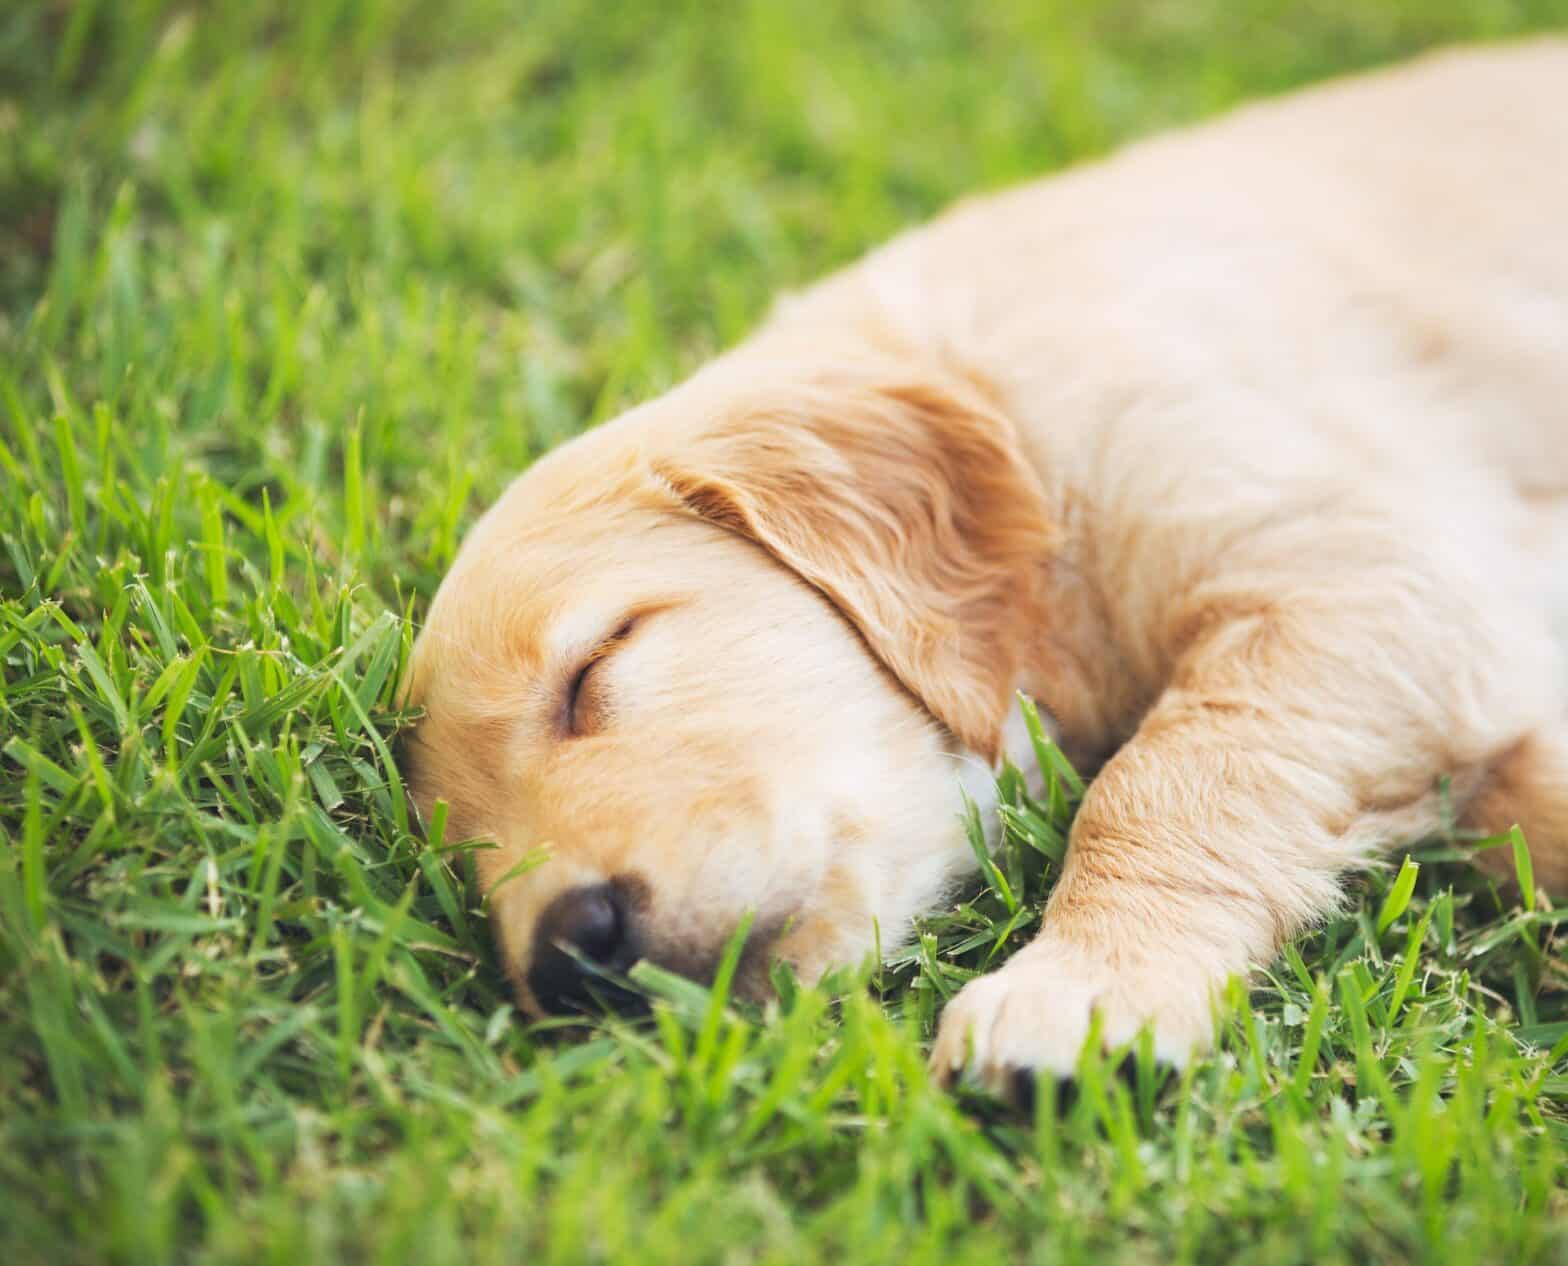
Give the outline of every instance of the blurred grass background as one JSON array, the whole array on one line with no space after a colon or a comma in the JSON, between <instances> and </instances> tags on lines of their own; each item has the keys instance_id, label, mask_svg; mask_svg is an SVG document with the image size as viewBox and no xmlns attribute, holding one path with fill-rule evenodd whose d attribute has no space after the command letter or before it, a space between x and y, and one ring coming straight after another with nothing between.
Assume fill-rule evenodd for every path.
<instances>
[{"instance_id":1,"label":"blurred grass background","mask_svg":"<svg viewBox=\"0 0 1568 1266\"><path fill-rule=\"evenodd\" d=\"M763 1017L672 986L654 1021L566 1045L512 1016L457 851L427 846L395 777L393 689L411 629L471 517L538 451L676 380L748 329L779 289L811 279L964 193L1029 177L1240 100L1447 43L1568 25L1568 0L997 0L993 3L497 3L14 0L0 11L0 1261L31 1262L931 1262L1568 1260L1568 1015L1550 900L1506 899L1454 864L1458 840L1429 841L1413 896L1374 877L1345 917L1292 950L1239 1006L1225 1051L1176 1080L1145 1066L1127 1083L1090 1064L1074 1105L1027 1120L936 1093L923 1074L923 1043L943 995L1031 932L1066 818L1012 792L1004 868L1026 902L992 887L931 921L919 946L875 975L797 994Z\"/></svg>"}]
</instances>

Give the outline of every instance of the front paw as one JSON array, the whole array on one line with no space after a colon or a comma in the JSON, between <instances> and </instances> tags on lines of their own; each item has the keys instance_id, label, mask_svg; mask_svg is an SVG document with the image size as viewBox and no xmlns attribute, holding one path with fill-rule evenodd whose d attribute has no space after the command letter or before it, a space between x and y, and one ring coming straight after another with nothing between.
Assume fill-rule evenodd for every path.
<instances>
[{"instance_id":1,"label":"front paw","mask_svg":"<svg viewBox=\"0 0 1568 1266\"><path fill-rule=\"evenodd\" d=\"M1013 1097L1020 1083L1042 1073L1069 1078L1073 1073L1093 1031L1105 1050L1131 1045L1145 1026L1151 1030L1156 1058L1178 1067L1210 1044L1213 1029L1210 979L1174 956L1161 963L1117 964L1047 936L1015 955L1002 969L968 983L944 1010L931 1058L932 1071L944 1082L970 1078L996 1095Z\"/></svg>"}]
</instances>

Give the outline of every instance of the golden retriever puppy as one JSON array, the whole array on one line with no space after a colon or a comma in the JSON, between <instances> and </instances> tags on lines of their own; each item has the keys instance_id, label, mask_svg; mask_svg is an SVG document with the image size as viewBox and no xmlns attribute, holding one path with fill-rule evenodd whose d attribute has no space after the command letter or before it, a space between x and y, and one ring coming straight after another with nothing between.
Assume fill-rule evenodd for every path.
<instances>
[{"instance_id":1,"label":"golden retriever puppy","mask_svg":"<svg viewBox=\"0 0 1568 1266\"><path fill-rule=\"evenodd\" d=\"M1095 770L1037 941L954 998L941 1021L934 1066L1005 1087L1017 1071L1071 1072L1097 1012L1104 1042L1119 1045L1149 1025L1159 1054L1178 1062L1209 1040L1214 991L1334 908L1346 872L1439 826L1444 778L1468 828L1525 827L1543 884L1568 891L1568 42L1449 54L1255 108L1028 187L968 203L783 305L760 332L673 391L566 445L531 468L474 527L435 600L413 658L409 695L425 709L406 758L418 802L450 801L449 834L493 840L476 858L508 970L528 1012L579 1004L594 973L645 958L700 977L748 911L755 916L740 984L760 992L775 956L810 976L894 943L974 865L957 823L960 785L982 795L1002 757L1030 766L1014 692L1037 699L1071 759Z\"/></svg>"}]
</instances>

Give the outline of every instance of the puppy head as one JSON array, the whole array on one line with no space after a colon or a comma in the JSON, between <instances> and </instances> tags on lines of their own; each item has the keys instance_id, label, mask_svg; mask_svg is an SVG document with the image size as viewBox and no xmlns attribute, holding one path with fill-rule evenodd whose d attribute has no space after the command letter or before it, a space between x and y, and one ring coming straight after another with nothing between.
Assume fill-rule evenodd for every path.
<instances>
[{"instance_id":1,"label":"puppy head","mask_svg":"<svg viewBox=\"0 0 1568 1266\"><path fill-rule=\"evenodd\" d=\"M681 389L561 448L522 476L471 533L437 595L415 651L407 694L425 710L404 758L418 802L449 801L449 837L488 838L495 846L476 853L478 880L490 903L504 960L530 1012L576 1000L584 959L622 970L639 957L702 978L747 911L755 917L738 987L761 992L769 957L784 957L808 978L896 941L972 860L955 822L961 776L988 783L1030 639L1039 635L1039 580L1052 546L1036 483L1017 452L1008 425L965 389L871 369L729 370L721 363Z\"/></svg>"}]
</instances>

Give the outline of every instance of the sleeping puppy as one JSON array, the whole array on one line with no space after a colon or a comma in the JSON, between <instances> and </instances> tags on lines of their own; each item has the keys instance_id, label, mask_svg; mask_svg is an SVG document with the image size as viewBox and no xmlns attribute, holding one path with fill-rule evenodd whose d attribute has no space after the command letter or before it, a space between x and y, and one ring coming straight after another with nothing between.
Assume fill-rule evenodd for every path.
<instances>
[{"instance_id":1,"label":"sleeping puppy","mask_svg":"<svg viewBox=\"0 0 1568 1266\"><path fill-rule=\"evenodd\" d=\"M934 1047L935 1068L1005 1088L1017 1070L1070 1073L1097 1012L1107 1045L1150 1027L1158 1054L1179 1062L1209 1040L1214 991L1334 908L1347 870L1440 826L1445 778L1462 826L1488 832L1523 824L1542 884L1568 891L1568 711L1563 648L1568 599L1568 42L1451 54L1252 109L1035 185L968 203L783 305L762 330L679 388L564 446L532 467L475 526L435 599L413 657L408 693L424 710L406 759L418 802L449 801L449 835L493 840L476 864L520 1003L531 1014L580 1005L595 974L646 959L700 978L748 911L755 917L739 986L757 994L775 957L811 977L904 936L975 864L956 820L962 787L979 796L1004 756L1029 765L1014 693L1035 698L1071 760L1095 770L1037 941L951 1001Z\"/></svg>"}]
</instances>

